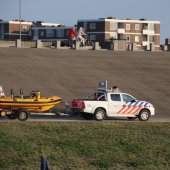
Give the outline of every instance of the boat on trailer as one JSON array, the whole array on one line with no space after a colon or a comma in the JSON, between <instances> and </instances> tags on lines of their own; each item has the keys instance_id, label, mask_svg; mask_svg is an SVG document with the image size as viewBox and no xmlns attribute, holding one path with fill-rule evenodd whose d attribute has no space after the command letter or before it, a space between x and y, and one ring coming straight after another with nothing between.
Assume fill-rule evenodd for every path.
<instances>
[{"instance_id":1,"label":"boat on trailer","mask_svg":"<svg viewBox=\"0 0 170 170\"><path fill-rule=\"evenodd\" d=\"M17 118L22 121L27 120L28 116L29 116L30 112L35 112L35 113L48 111L49 110L53 108L55 106L61 103L61 98L57 96L47 97L43 97L40 95L40 91L32 91L30 96L24 96L23 93L23 89L20 89L20 93L19 97L14 95L14 91L15 90L11 89L11 96L9 97L4 96L0 98L0 115L3 116L8 115L6 116L10 119L15 119Z\"/></svg>"}]
</instances>

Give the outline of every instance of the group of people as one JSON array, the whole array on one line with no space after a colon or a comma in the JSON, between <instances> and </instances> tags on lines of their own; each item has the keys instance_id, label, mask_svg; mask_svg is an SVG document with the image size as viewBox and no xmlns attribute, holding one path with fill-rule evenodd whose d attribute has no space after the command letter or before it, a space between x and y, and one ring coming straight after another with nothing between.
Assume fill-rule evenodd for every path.
<instances>
[{"instance_id":1,"label":"group of people","mask_svg":"<svg viewBox=\"0 0 170 170\"><path fill-rule=\"evenodd\" d=\"M72 27L69 32L69 38L73 41L77 40L78 38L83 45L84 47L85 43L85 39L82 37L86 35L85 32L84 32L82 27L81 26L77 32L76 33L75 27Z\"/></svg>"}]
</instances>

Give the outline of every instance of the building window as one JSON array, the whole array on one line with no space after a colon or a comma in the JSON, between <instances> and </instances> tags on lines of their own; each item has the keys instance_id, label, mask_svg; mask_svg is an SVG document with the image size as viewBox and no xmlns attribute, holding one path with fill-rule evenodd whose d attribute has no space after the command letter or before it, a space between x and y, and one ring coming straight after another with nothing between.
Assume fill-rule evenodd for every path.
<instances>
[{"instance_id":1,"label":"building window","mask_svg":"<svg viewBox=\"0 0 170 170\"><path fill-rule=\"evenodd\" d=\"M110 22L110 30L116 30L117 28L117 23L115 22Z\"/></svg>"},{"instance_id":2,"label":"building window","mask_svg":"<svg viewBox=\"0 0 170 170\"><path fill-rule=\"evenodd\" d=\"M90 23L90 29L96 29L96 23Z\"/></svg>"},{"instance_id":3,"label":"building window","mask_svg":"<svg viewBox=\"0 0 170 170\"><path fill-rule=\"evenodd\" d=\"M123 29L124 27L124 23L118 23L118 27L119 29Z\"/></svg>"},{"instance_id":4,"label":"building window","mask_svg":"<svg viewBox=\"0 0 170 170\"><path fill-rule=\"evenodd\" d=\"M135 30L140 30L140 24L135 24Z\"/></svg>"},{"instance_id":5,"label":"building window","mask_svg":"<svg viewBox=\"0 0 170 170\"><path fill-rule=\"evenodd\" d=\"M127 42L130 42L130 35L127 35L126 38Z\"/></svg>"},{"instance_id":6,"label":"building window","mask_svg":"<svg viewBox=\"0 0 170 170\"><path fill-rule=\"evenodd\" d=\"M123 34L118 34L118 39L120 40L124 40L125 39L125 35Z\"/></svg>"},{"instance_id":7,"label":"building window","mask_svg":"<svg viewBox=\"0 0 170 170\"><path fill-rule=\"evenodd\" d=\"M83 25L84 30L86 33L87 29L87 22L84 22Z\"/></svg>"},{"instance_id":8,"label":"building window","mask_svg":"<svg viewBox=\"0 0 170 170\"><path fill-rule=\"evenodd\" d=\"M148 26L148 30L153 31L154 31L154 24L153 23L149 23Z\"/></svg>"},{"instance_id":9,"label":"building window","mask_svg":"<svg viewBox=\"0 0 170 170\"><path fill-rule=\"evenodd\" d=\"M40 31L40 37L44 37L45 34L44 31Z\"/></svg>"},{"instance_id":10,"label":"building window","mask_svg":"<svg viewBox=\"0 0 170 170\"><path fill-rule=\"evenodd\" d=\"M47 29L46 32L46 36L47 38L51 38L54 37L54 30L52 29Z\"/></svg>"},{"instance_id":11,"label":"building window","mask_svg":"<svg viewBox=\"0 0 170 170\"><path fill-rule=\"evenodd\" d=\"M130 24L126 24L126 30L130 30Z\"/></svg>"},{"instance_id":12,"label":"building window","mask_svg":"<svg viewBox=\"0 0 170 170\"><path fill-rule=\"evenodd\" d=\"M112 32L111 34L110 32L110 39L117 39L117 33L116 32Z\"/></svg>"},{"instance_id":13,"label":"building window","mask_svg":"<svg viewBox=\"0 0 170 170\"><path fill-rule=\"evenodd\" d=\"M139 42L139 36L135 36L135 42Z\"/></svg>"},{"instance_id":14,"label":"building window","mask_svg":"<svg viewBox=\"0 0 170 170\"><path fill-rule=\"evenodd\" d=\"M63 29L59 29L59 31L58 29L56 33L57 35L56 36L60 38L63 38L64 36L64 30Z\"/></svg>"},{"instance_id":15,"label":"building window","mask_svg":"<svg viewBox=\"0 0 170 170\"><path fill-rule=\"evenodd\" d=\"M4 39L4 24L2 22L0 25L0 39Z\"/></svg>"},{"instance_id":16,"label":"building window","mask_svg":"<svg viewBox=\"0 0 170 170\"><path fill-rule=\"evenodd\" d=\"M67 29L66 31L65 29L66 37L69 37L69 32L71 31Z\"/></svg>"},{"instance_id":17,"label":"building window","mask_svg":"<svg viewBox=\"0 0 170 170\"><path fill-rule=\"evenodd\" d=\"M143 41L147 41L148 37L147 39L147 35L143 35Z\"/></svg>"},{"instance_id":18,"label":"building window","mask_svg":"<svg viewBox=\"0 0 170 170\"><path fill-rule=\"evenodd\" d=\"M145 22L142 26L144 30L148 30L148 24L146 23Z\"/></svg>"},{"instance_id":19,"label":"building window","mask_svg":"<svg viewBox=\"0 0 170 170\"><path fill-rule=\"evenodd\" d=\"M22 25L22 31L27 31L28 27L27 25Z\"/></svg>"},{"instance_id":20,"label":"building window","mask_svg":"<svg viewBox=\"0 0 170 170\"><path fill-rule=\"evenodd\" d=\"M90 35L90 39L91 41L95 41L96 39L96 35Z\"/></svg>"},{"instance_id":21,"label":"building window","mask_svg":"<svg viewBox=\"0 0 170 170\"><path fill-rule=\"evenodd\" d=\"M154 36L149 36L149 42L154 42Z\"/></svg>"},{"instance_id":22,"label":"building window","mask_svg":"<svg viewBox=\"0 0 170 170\"><path fill-rule=\"evenodd\" d=\"M35 39L38 39L38 32L40 32L36 29L33 31L33 35Z\"/></svg>"}]
</instances>

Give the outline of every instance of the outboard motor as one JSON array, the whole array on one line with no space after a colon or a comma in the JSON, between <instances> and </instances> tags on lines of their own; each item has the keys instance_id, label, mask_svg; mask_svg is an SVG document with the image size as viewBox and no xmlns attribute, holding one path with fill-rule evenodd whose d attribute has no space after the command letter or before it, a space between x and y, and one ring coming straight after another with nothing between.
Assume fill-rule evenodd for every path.
<instances>
[{"instance_id":1,"label":"outboard motor","mask_svg":"<svg viewBox=\"0 0 170 170\"><path fill-rule=\"evenodd\" d=\"M20 89L20 96L23 100L23 89Z\"/></svg>"},{"instance_id":2,"label":"outboard motor","mask_svg":"<svg viewBox=\"0 0 170 170\"><path fill-rule=\"evenodd\" d=\"M40 91L38 89L36 92L36 100L38 101L40 98Z\"/></svg>"},{"instance_id":3,"label":"outboard motor","mask_svg":"<svg viewBox=\"0 0 170 170\"><path fill-rule=\"evenodd\" d=\"M11 98L14 98L14 89L12 89L10 90L11 96Z\"/></svg>"}]
</instances>

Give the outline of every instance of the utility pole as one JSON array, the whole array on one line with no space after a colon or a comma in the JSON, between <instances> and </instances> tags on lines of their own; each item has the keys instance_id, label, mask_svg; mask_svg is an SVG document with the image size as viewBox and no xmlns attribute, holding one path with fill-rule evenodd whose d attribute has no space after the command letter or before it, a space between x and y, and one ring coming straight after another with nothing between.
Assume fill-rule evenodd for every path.
<instances>
[{"instance_id":1,"label":"utility pole","mask_svg":"<svg viewBox=\"0 0 170 170\"><path fill-rule=\"evenodd\" d=\"M20 41L21 39L21 0L19 0L19 14L20 26Z\"/></svg>"}]
</instances>

